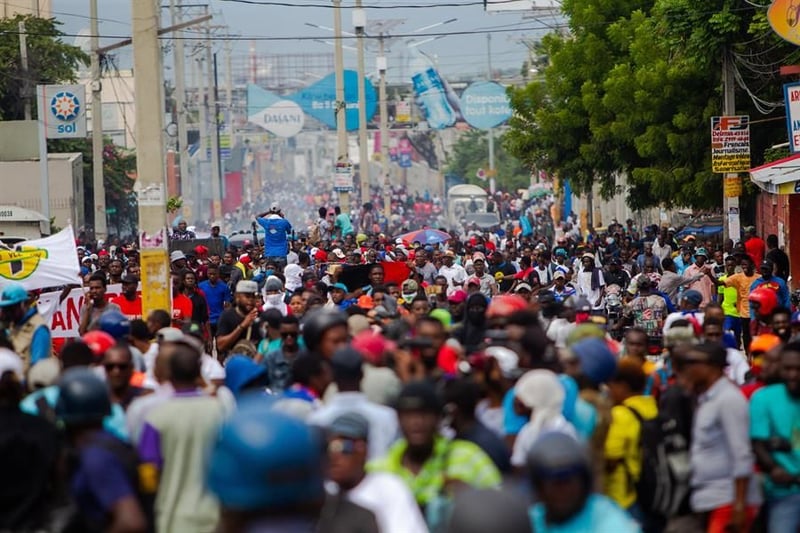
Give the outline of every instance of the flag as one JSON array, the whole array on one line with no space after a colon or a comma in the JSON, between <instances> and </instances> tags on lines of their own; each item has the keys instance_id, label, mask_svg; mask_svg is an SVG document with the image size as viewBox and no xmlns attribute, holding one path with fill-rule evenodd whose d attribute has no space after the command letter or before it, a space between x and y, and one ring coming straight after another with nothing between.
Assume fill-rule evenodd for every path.
<instances>
[{"instance_id":1,"label":"flag","mask_svg":"<svg viewBox=\"0 0 800 533\"><path fill-rule=\"evenodd\" d=\"M339 281L347 286L351 292L370 284L368 273L374 264L365 264L363 265L344 265L343 271L339 277ZM406 263L385 261L380 263L384 269L384 283L388 283L393 282L399 285L409 277L410 270Z\"/></svg>"},{"instance_id":2,"label":"flag","mask_svg":"<svg viewBox=\"0 0 800 533\"><path fill-rule=\"evenodd\" d=\"M13 248L0 248L0 287L10 282L21 283L28 291L32 290L71 284L80 283L79 273L80 269L72 226L68 227L52 236L40 239L24 241L18 244Z\"/></svg>"}]
</instances>

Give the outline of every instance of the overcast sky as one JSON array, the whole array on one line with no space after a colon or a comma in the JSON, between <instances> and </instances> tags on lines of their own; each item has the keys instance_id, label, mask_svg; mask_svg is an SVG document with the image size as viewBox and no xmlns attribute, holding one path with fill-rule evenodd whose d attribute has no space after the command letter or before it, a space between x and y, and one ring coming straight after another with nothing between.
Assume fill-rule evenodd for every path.
<instances>
[{"instance_id":1,"label":"overcast sky","mask_svg":"<svg viewBox=\"0 0 800 533\"><path fill-rule=\"evenodd\" d=\"M519 13L487 14L479 4L455 7L367 9L368 31L370 20L400 19L406 21L392 32L396 34L408 34L419 28L453 18L458 21L426 31L437 32L492 31L492 62L494 68L519 68L527 56L527 50L521 40L542 35L548 26L555 24L555 20L550 16L537 20L524 20ZM303 37L316 36L324 39L330 35L324 30L305 26L305 22L328 26L333 26L333 10L320 7L289 7L254 5L229 1L211 0L211 9L215 16L214 23L230 26L231 32L246 37ZM443 75L466 74L485 75L487 59L487 36L483 33L471 35L452 35L421 45L419 49L436 58ZM112 36L130 36L130 0L99 0L100 34ZM63 29L69 35L89 27L89 0L53 0L54 16L64 23ZM331 46L311 41L262 41L257 42L258 50L265 53L328 52ZM364 0L365 5L396 6L474 3L476 0ZM395 45L389 59L389 70L399 67L401 45ZM345 8L342 16L344 29L352 31L351 12ZM118 53L121 68L129 66L130 49ZM246 54L250 41L236 42L234 54ZM348 66L355 67L355 54L345 50L345 61ZM295 0L297 4L329 4L324 0ZM366 60L368 68L374 68L374 55L369 53ZM183 4L198 3L203 1L184 0ZM104 42L114 42L117 38L109 38ZM161 25L169 25L166 18ZM532 28L546 28L537 31Z\"/></svg>"}]
</instances>

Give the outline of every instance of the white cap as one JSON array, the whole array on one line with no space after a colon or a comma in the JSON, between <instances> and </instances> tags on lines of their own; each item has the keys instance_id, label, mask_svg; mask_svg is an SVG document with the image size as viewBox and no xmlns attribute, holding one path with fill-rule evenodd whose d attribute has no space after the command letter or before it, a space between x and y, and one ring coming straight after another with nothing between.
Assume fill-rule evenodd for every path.
<instances>
[{"instance_id":1,"label":"white cap","mask_svg":"<svg viewBox=\"0 0 800 533\"><path fill-rule=\"evenodd\" d=\"M508 348L500 346L492 346L485 350L486 355L493 358L497 361L500 370L504 377L508 378L512 378L516 377L518 369L519 357L515 352Z\"/></svg>"},{"instance_id":2,"label":"white cap","mask_svg":"<svg viewBox=\"0 0 800 533\"><path fill-rule=\"evenodd\" d=\"M182 251L178 250L174 250L170 255L170 262L174 262L183 259L185 260L186 258L185 254Z\"/></svg>"}]
</instances>

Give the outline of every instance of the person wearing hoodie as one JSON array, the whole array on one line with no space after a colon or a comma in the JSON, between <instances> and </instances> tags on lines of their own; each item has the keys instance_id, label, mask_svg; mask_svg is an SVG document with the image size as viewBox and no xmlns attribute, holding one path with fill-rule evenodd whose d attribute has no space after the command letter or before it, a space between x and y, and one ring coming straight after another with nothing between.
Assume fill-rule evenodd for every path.
<instances>
[{"instance_id":1,"label":"person wearing hoodie","mask_svg":"<svg viewBox=\"0 0 800 533\"><path fill-rule=\"evenodd\" d=\"M262 293L264 302L261 311L263 312L269 309L276 309L284 316L291 313L289 306L285 302L285 295L283 283L278 276L270 275L266 280Z\"/></svg>"},{"instance_id":2,"label":"person wearing hoodie","mask_svg":"<svg viewBox=\"0 0 800 533\"><path fill-rule=\"evenodd\" d=\"M484 295L478 292L469 296L466 301L465 318L460 328L454 331L453 335L461 344L464 347L467 354L474 352L484 343L487 326L486 317L486 311L489 303Z\"/></svg>"},{"instance_id":3,"label":"person wearing hoodie","mask_svg":"<svg viewBox=\"0 0 800 533\"><path fill-rule=\"evenodd\" d=\"M529 421L520 431L514 443L511 459L512 467L521 468L525 466L528 453L537 439L544 433L555 432L563 433L577 439L577 434L573 425L564 418L562 412L566 394L564 387L556 374L551 371L543 369L530 370L520 378L515 387L515 409L518 414L529 416Z\"/></svg>"}]
</instances>

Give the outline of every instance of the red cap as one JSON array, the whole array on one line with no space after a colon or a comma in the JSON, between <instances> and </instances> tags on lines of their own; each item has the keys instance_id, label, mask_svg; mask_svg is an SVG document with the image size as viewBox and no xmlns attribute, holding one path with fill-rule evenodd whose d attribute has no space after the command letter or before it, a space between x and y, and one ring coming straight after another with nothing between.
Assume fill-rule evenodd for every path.
<instances>
[{"instance_id":1,"label":"red cap","mask_svg":"<svg viewBox=\"0 0 800 533\"><path fill-rule=\"evenodd\" d=\"M368 329L356 335L351 342L351 346L356 350L361 353L365 360L372 364L380 364L384 359L384 353L395 349L397 345L393 342L388 340L381 334Z\"/></svg>"},{"instance_id":2,"label":"red cap","mask_svg":"<svg viewBox=\"0 0 800 533\"><path fill-rule=\"evenodd\" d=\"M102 358L107 350L113 346L116 342L112 336L102 331L96 330L92 330L83 335L82 339L92 351L96 359Z\"/></svg>"},{"instance_id":3,"label":"red cap","mask_svg":"<svg viewBox=\"0 0 800 533\"><path fill-rule=\"evenodd\" d=\"M108 256L109 254L107 250L103 249L98 252L98 257L103 256Z\"/></svg>"},{"instance_id":4,"label":"red cap","mask_svg":"<svg viewBox=\"0 0 800 533\"><path fill-rule=\"evenodd\" d=\"M494 297L489 304L486 314L487 318L500 317L507 317L516 311L525 310L528 306L528 302L518 295L513 295L506 294Z\"/></svg>"},{"instance_id":5,"label":"red cap","mask_svg":"<svg viewBox=\"0 0 800 533\"><path fill-rule=\"evenodd\" d=\"M467 294L464 290L458 289L447 298L449 302L456 304L466 301L467 298Z\"/></svg>"}]
</instances>

